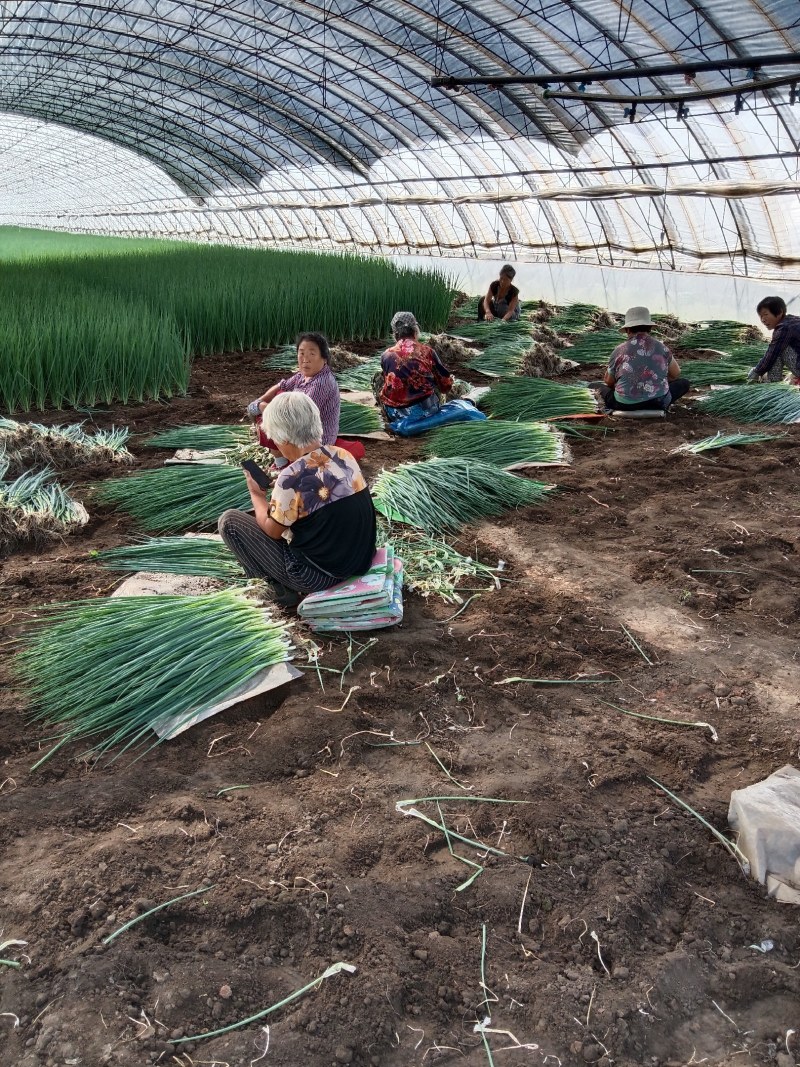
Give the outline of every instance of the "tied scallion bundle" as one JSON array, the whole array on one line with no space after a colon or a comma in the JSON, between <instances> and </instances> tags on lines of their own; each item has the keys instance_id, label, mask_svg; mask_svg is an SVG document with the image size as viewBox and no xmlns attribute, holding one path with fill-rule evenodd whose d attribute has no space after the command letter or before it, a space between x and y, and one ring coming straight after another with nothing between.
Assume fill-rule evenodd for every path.
<instances>
[{"instance_id":1,"label":"tied scallion bundle","mask_svg":"<svg viewBox=\"0 0 800 1067\"><path fill-rule=\"evenodd\" d=\"M89 519L88 513L83 505L71 497L68 491L53 479L52 471L27 472L12 480L2 481L8 470L8 462L4 454L0 452L0 549L25 541L41 542L70 532L85 525Z\"/></svg>"},{"instance_id":2,"label":"tied scallion bundle","mask_svg":"<svg viewBox=\"0 0 800 1067\"><path fill-rule=\"evenodd\" d=\"M465 579L487 581L487 588L498 584L496 569L462 554L441 538L431 537L418 531L384 525L381 521L379 525L378 543L390 543L395 553L403 562L404 585L409 589L425 597L433 595L438 596L448 602L460 603L464 600L457 588Z\"/></svg>"},{"instance_id":3,"label":"tied scallion bundle","mask_svg":"<svg viewBox=\"0 0 800 1067\"><path fill-rule=\"evenodd\" d=\"M265 368L272 370L280 370L297 371L297 351L294 345L289 345L283 347L277 352L265 358L262 364Z\"/></svg>"},{"instance_id":4,"label":"tied scallion bundle","mask_svg":"<svg viewBox=\"0 0 800 1067\"><path fill-rule=\"evenodd\" d=\"M342 436L365 434L383 430L384 426L380 413L376 408L353 402L342 400L340 409L339 432Z\"/></svg>"},{"instance_id":5,"label":"tied scallion bundle","mask_svg":"<svg viewBox=\"0 0 800 1067\"><path fill-rule=\"evenodd\" d=\"M6 418L0 418L0 449L5 451L8 462L8 473L19 474L33 467L47 466L58 469L109 462L124 464L133 463L133 458L126 446L129 436L128 428L114 428L86 433L82 424L49 427L35 423L22 423Z\"/></svg>"},{"instance_id":6,"label":"tied scallion bundle","mask_svg":"<svg viewBox=\"0 0 800 1067\"><path fill-rule=\"evenodd\" d=\"M250 427L246 425L229 425L208 424L202 425L176 427L158 434L147 442L147 448L191 449L197 451L211 451L245 444L250 440L252 435Z\"/></svg>"},{"instance_id":7,"label":"tied scallion bundle","mask_svg":"<svg viewBox=\"0 0 800 1067\"><path fill-rule=\"evenodd\" d=\"M516 508L540 502L554 487L543 483L525 479L498 469L495 465L477 460L456 457L445 459L431 459L414 463L405 463L390 471L383 470L375 483L373 494L376 509L391 521L404 523L433 534L462 527L479 518L499 515Z\"/></svg>"},{"instance_id":8,"label":"tied scallion bundle","mask_svg":"<svg viewBox=\"0 0 800 1067\"><path fill-rule=\"evenodd\" d=\"M580 335L572 346L562 351L563 357L581 364L594 364L607 363L614 349L623 342L624 337L619 330L605 329L585 333Z\"/></svg>"},{"instance_id":9,"label":"tied scallion bundle","mask_svg":"<svg viewBox=\"0 0 800 1067\"><path fill-rule=\"evenodd\" d=\"M685 361L682 365L682 374L694 387L715 384L738 384L746 381L750 368L749 364L731 362L726 358L712 361Z\"/></svg>"},{"instance_id":10,"label":"tied scallion bundle","mask_svg":"<svg viewBox=\"0 0 800 1067\"><path fill-rule=\"evenodd\" d=\"M96 487L96 499L132 514L149 533L178 533L193 527L206 528L214 526L223 512L229 508L250 509L251 501L244 475L240 469L226 465L214 466L190 465L168 467L107 481Z\"/></svg>"},{"instance_id":11,"label":"tied scallion bundle","mask_svg":"<svg viewBox=\"0 0 800 1067\"><path fill-rule=\"evenodd\" d=\"M479 406L488 411L496 418L518 421L536 421L572 415L597 413L598 409L597 397L588 387L579 385L565 385L541 378L502 378L479 400Z\"/></svg>"},{"instance_id":12,"label":"tied scallion bundle","mask_svg":"<svg viewBox=\"0 0 800 1067\"><path fill-rule=\"evenodd\" d=\"M64 744L78 740L88 743L82 754L100 757L118 748L113 758L150 740L150 748L159 742L149 731L175 717L176 725L216 705L265 668L288 660L292 649L285 626L271 619L260 605L238 591L227 590L200 596L161 596L97 599L48 606L24 636L24 647L15 660L16 671L26 687L35 710L31 718L51 729L56 744L34 767L38 767Z\"/></svg>"},{"instance_id":13,"label":"tied scallion bundle","mask_svg":"<svg viewBox=\"0 0 800 1067\"><path fill-rule=\"evenodd\" d=\"M698 407L706 414L729 417L741 423L769 423L786 424L800 421L800 389L785 383L766 383L738 386L713 392L698 401Z\"/></svg>"},{"instance_id":14,"label":"tied scallion bundle","mask_svg":"<svg viewBox=\"0 0 800 1067\"><path fill-rule=\"evenodd\" d=\"M744 433L736 433L724 434L720 432L714 435L701 439L695 442L686 442L671 450L671 454L686 453L697 454L730 446L739 446L771 440L775 440L785 436L781 434L757 433L748 434Z\"/></svg>"},{"instance_id":15,"label":"tied scallion bundle","mask_svg":"<svg viewBox=\"0 0 800 1067\"><path fill-rule=\"evenodd\" d=\"M166 537L145 539L140 542L94 553L98 562L108 570L125 573L146 572L197 576L238 583L247 580L239 563L223 542L206 536L180 537Z\"/></svg>"},{"instance_id":16,"label":"tied scallion bundle","mask_svg":"<svg viewBox=\"0 0 800 1067\"><path fill-rule=\"evenodd\" d=\"M365 361L357 366L338 372L336 376L340 389L346 391L370 391L374 376L381 371L381 356L379 355Z\"/></svg>"},{"instance_id":17,"label":"tied scallion bundle","mask_svg":"<svg viewBox=\"0 0 800 1067\"><path fill-rule=\"evenodd\" d=\"M554 330L560 333L578 333L589 329L603 309L596 305L581 303L575 303L561 308L556 315L549 319L548 325Z\"/></svg>"},{"instance_id":18,"label":"tied scallion bundle","mask_svg":"<svg viewBox=\"0 0 800 1067\"><path fill-rule=\"evenodd\" d=\"M496 420L442 426L427 436L425 444L426 456L445 458L458 456L482 460L504 468L520 464L542 464L563 463L569 454L563 434L552 426L539 422L519 422Z\"/></svg>"},{"instance_id":19,"label":"tied scallion bundle","mask_svg":"<svg viewBox=\"0 0 800 1067\"><path fill-rule=\"evenodd\" d=\"M531 322L522 319L509 321L495 319L490 321L484 321L458 326L453 332L459 337L490 345L503 342L516 341L530 343L532 339Z\"/></svg>"}]
</instances>

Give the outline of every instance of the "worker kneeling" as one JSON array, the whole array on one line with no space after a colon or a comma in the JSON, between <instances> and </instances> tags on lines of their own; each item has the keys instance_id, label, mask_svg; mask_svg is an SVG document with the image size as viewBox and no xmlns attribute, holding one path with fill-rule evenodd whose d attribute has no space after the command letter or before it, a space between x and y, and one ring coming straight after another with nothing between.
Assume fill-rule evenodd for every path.
<instances>
[{"instance_id":1,"label":"worker kneeling","mask_svg":"<svg viewBox=\"0 0 800 1067\"><path fill-rule=\"evenodd\" d=\"M299 392L279 393L264 410L263 429L289 463L279 471L269 499L250 474L244 470L255 516L231 508L219 520L219 532L249 578L265 578L274 588L277 601L285 607L296 607L306 594L327 589L355 575L362 575L370 569L376 549L376 515L365 478L351 453L335 445L322 445L323 431L319 409L309 397Z\"/></svg>"},{"instance_id":2,"label":"worker kneeling","mask_svg":"<svg viewBox=\"0 0 800 1067\"><path fill-rule=\"evenodd\" d=\"M629 338L613 350L600 392L607 408L622 410L666 410L672 402L684 395L690 388L689 380L680 377L680 366L667 347L650 334L654 325L647 307L640 306L627 309L623 330Z\"/></svg>"},{"instance_id":3,"label":"worker kneeling","mask_svg":"<svg viewBox=\"0 0 800 1067\"><path fill-rule=\"evenodd\" d=\"M486 417L469 400L459 399L443 402L439 397L453 388L453 378L432 347L419 342L419 325L413 313L403 310L395 314L390 325L396 344L384 352L381 359L382 377L378 398L386 417L389 429L403 436L413 436L442 425L457 422L482 420Z\"/></svg>"}]
</instances>

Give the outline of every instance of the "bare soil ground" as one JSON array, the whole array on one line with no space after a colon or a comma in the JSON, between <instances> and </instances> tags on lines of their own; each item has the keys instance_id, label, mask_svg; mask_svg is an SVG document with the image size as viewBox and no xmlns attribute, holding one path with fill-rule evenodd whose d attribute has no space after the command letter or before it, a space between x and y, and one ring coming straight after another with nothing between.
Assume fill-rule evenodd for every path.
<instances>
[{"instance_id":1,"label":"bare soil ground","mask_svg":"<svg viewBox=\"0 0 800 1067\"><path fill-rule=\"evenodd\" d=\"M19 551L2 564L3 730L0 742L0 940L23 938L29 960L18 970L0 965L2 1063L22 1067L176 1064L411 1067L415 1065L632 1064L793 1065L800 1028L800 938L796 909L770 901L697 821L678 809L649 780L658 779L724 829L730 792L798 759L798 427L780 441L696 456L669 456L669 448L719 427L684 403L665 422L615 423L611 434L573 443L574 465L546 473L562 490L547 503L465 531L461 545L507 565L501 590L484 590L455 618L453 606L408 595L404 626L382 633L345 677L315 675L201 725L135 762L89 767L65 751L31 775L41 740L9 673L10 641L38 604L108 593L119 581L92 561L89 551L128 541L137 531L131 519L93 504L87 473L73 478L93 517L85 531L39 552ZM189 398L97 414L98 424L130 424L140 466L160 463L163 455L141 449L146 434L172 424L238 419L244 403L278 376L261 370L261 353L198 362ZM452 841L454 852L485 867L469 887L458 889L475 869L451 855L441 832L395 808L400 799L440 796L449 827L504 854L492 854ZM338 959L356 966L265 1019L212 1039L174 1043L254 1015L308 983ZM205 884L215 888L152 916L104 947L101 939L138 913ZM367 473L419 453L417 442L369 445ZM563 679L600 674L606 685L502 684L508 676ZM628 717L620 709L713 724L719 734ZM342 669L349 659L346 641L326 643L323 665ZM474 1024L490 1016L489 1054ZM517 806L473 801L470 796L521 800ZM767 937L775 946L766 954L753 947ZM418 808L438 821L435 803Z\"/></svg>"}]
</instances>

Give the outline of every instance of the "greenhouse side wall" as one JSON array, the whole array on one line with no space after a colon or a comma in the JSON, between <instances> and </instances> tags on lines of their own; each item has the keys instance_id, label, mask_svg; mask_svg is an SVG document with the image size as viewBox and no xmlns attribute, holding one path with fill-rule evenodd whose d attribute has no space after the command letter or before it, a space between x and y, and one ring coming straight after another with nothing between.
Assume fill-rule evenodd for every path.
<instances>
[{"instance_id":1,"label":"greenhouse side wall","mask_svg":"<svg viewBox=\"0 0 800 1067\"><path fill-rule=\"evenodd\" d=\"M522 299L542 299L560 305L578 301L592 303L617 311L623 311L630 306L644 304L654 313L672 313L687 321L700 321L704 318L726 318L759 324L756 305L766 295L781 295L792 313L800 311L800 280L796 271L786 272L784 279L750 279L746 277L683 272L668 272L644 268L618 268L569 263L526 263L520 260L435 259L423 256L399 256L393 258L407 266L431 267L432 263L455 276L459 288L473 295L484 293L505 262L513 262L517 270L515 283L520 289Z\"/></svg>"}]
</instances>

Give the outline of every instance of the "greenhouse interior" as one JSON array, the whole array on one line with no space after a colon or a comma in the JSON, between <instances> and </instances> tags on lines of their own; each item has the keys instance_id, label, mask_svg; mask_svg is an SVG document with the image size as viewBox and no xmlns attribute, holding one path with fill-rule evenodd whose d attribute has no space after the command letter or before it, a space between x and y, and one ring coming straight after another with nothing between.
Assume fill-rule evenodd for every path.
<instances>
[{"instance_id":1,"label":"greenhouse interior","mask_svg":"<svg viewBox=\"0 0 800 1067\"><path fill-rule=\"evenodd\" d=\"M800 8L795 0L234 0L8 0L0 9L0 526L2 763L0 782L0 1030L8 1067L336 1067L800 1066L800 581L798 519L800 413Z\"/></svg>"}]
</instances>

